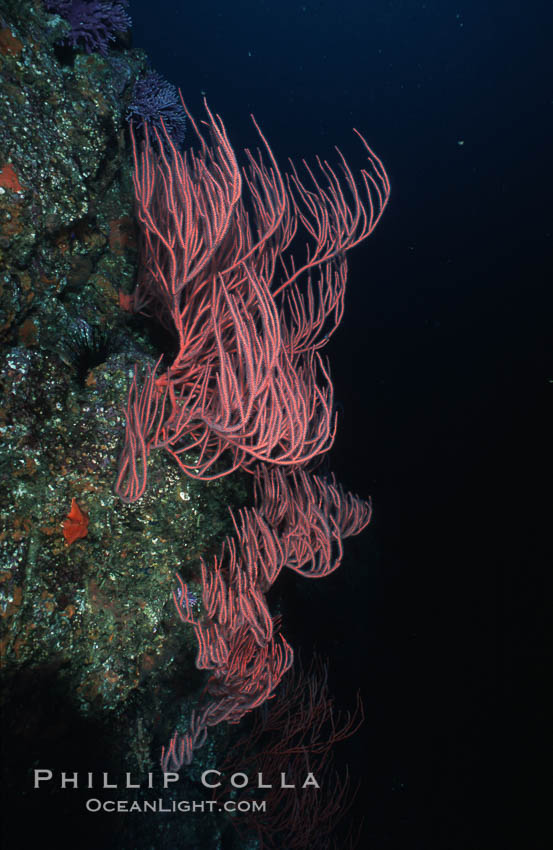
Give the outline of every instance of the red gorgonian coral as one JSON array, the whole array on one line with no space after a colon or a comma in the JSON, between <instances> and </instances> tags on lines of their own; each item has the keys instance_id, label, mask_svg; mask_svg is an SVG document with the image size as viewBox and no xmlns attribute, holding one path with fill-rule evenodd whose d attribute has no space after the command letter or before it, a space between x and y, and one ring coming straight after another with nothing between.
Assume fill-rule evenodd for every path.
<instances>
[{"instance_id":1,"label":"red gorgonian coral","mask_svg":"<svg viewBox=\"0 0 553 850\"><path fill-rule=\"evenodd\" d=\"M140 153L134 144L135 165L134 182L142 241L142 266L134 297L134 310L157 318L176 341L177 350L169 367L148 369L141 389L135 373L126 410L126 437L115 488L122 500L133 503L143 494L147 481L147 460L151 451L163 447L186 474L202 479L216 478L240 468L253 469L257 462L301 468L331 446L335 430L332 385L320 353L342 317L347 268L346 252L373 232L389 197L389 184L381 163L361 137L369 158L369 169L360 173L365 200L346 161L339 152L341 178L327 162L318 160L319 176L304 162L308 182L303 182L295 166L283 177L269 146L256 124L268 159L246 151L248 166L240 169L221 120L211 114L207 108L210 147L189 114L201 148L180 153L168 136L154 148L147 137ZM295 258L301 249L304 255L300 263Z\"/></svg>"},{"instance_id":2,"label":"red gorgonian coral","mask_svg":"<svg viewBox=\"0 0 553 850\"><path fill-rule=\"evenodd\" d=\"M243 469L255 474L255 507L233 515L235 533L224 540L220 555L209 568L202 560L202 611L193 612L192 595L182 580L174 598L180 618L194 627L198 644L197 667L210 672L205 701L193 712L186 734L175 733L161 759L163 770L178 770L206 740L207 728L223 721L235 722L270 698L293 661L293 652L268 611L265 594L285 566L310 579L328 575L341 563L343 538L360 532L370 520L371 503L344 492L335 480L308 473L308 466L331 446L335 431L332 384L320 352L342 318L347 270L346 252L369 235L381 217L391 191L385 169L359 133L370 163L357 182L339 150L339 172L318 158L316 171L304 162L305 181L294 166L283 177L268 144L254 120L265 154L246 151L247 165L240 169L221 120L206 108L210 145L187 110L200 147L180 154L163 124L153 146L147 130L140 152L133 134L134 183L142 242L142 266L134 296L121 298L124 307L158 319L176 345L169 365L149 367L140 388L136 367L126 409L126 433L115 489L124 502L135 502L146 490L149 452L163 447L187 475L207 481Z\"/></svg>"}]
</instances>

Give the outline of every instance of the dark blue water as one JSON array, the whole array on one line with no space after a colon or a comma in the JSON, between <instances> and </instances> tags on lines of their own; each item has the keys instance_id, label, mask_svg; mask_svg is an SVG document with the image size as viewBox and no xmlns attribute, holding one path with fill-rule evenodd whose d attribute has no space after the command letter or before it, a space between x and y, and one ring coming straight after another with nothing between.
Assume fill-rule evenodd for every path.
<instances>
[{"instance_id":1,"label":"dark blue water","mask_svg":"<svg viewBox=\"0 0 553 850\"><path fill-rule=\"evenodd\" d=\"M383 159L393 185L391 202L375 234L352 254L346 317L329 350L340 415L340 431L329 463L345 485L374 499L375 517L372 529L348 544L342 569L325 583L287 581L291 620L283 630L308 654L315 645L329 657L337 701L347 705L361 686L368 720L346 756L366 778L353 818L364 814L366 833L374 848L462 850L549 846L541 812L548 786L539 721L548 698L550 654L544 635L547 575L536 540L545 511L538 487L546 463L544 407L550 387L551 262L552 258L551 156L553 93L551 66L552 4L548 2L415 2L411 0L303 3L204 0L198 4L132 0L133 42L147 51L156 70L181 88L190 109L199 114L203 95L223 118L236 150L257 142L248 114L254 113L279 160L332 156L337 143L355 169L363 166L363 152L350 129L357 127Z\"/></svg>"}]
</instances>

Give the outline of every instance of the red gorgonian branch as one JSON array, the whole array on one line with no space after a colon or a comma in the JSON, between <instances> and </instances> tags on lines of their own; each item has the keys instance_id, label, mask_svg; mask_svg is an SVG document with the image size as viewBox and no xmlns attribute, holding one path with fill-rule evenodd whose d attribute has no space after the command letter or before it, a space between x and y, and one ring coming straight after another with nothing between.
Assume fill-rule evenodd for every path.
<instances>
[{"instance_id":1,"label":"red gorgonian branch","mask_svg":"<svg viewBox=\"0 0 553 850\"><path fill-rule=\"evenodd\" d=\"M194 712L187 732L181 736L175 733L161 759L163 771L178 771L182 765L191 763L194 753L206 740L207 728L223 721L238 722L243 716L270 699L294 659L292 648L278 632L268 610L266 594L282 569L287 567L309 578L323 577L336 569L342 557L342 538L361 532L371 518L371 504L350 493L346 494L332 477L329 481L301 470L287 474L280 468L269 469L261 467L256 471L255 508L242 510L233 518L235 533L225 539L220 554L209 568L202 559L202 616L193 615L188 588L177 573L180 588L174 595L175 606L182 621L193 625L198 645L196 668L212 671L207 686L207 702Z\"/></svg>"}]
</instances>

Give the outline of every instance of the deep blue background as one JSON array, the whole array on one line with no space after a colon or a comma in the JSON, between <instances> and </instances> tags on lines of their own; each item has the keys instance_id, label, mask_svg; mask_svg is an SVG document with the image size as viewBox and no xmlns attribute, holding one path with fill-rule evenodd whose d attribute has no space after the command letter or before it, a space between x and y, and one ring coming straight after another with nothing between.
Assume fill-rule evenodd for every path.
<instances>
[{"instance_id":1,"label":"deep blue background","mask_svg":"<svg viewBox=\"0 0 553 850\"><path fill-rule=\"evenodd\" d=\"M327 582L288 581L290 620L283 629L308 656L314 644L329 656L337 701L349 704L357 687L362 686L368 721L346 755L366 777L354 817L363 816L373 848L439 848L453 850L551 846L541 814L551 780L543 769L548 750L538 721L547 716L551 657L544 633L548 565L541 563L536 537L542 522L538 483L546 462L544 411L552 373L545 340L551 321L551 157L553 94L551 66L552 6L551 2L466 2L397 0L294 2L131 0L134 46L146 48L154 68L180 87L190 108L198 115L203 93L223 118L236 150L257 143L248 115L253 111L280 161L331 154L338 143L354 169L363 166L363 153L350 128L360 129L386 164L393 185L390 206L373 237L352 254L345 322L329 347L337 398L343 411L331 464L345 485L375 500L373 528L347 545L343 567Z\"/></svg>"}]
</instances>

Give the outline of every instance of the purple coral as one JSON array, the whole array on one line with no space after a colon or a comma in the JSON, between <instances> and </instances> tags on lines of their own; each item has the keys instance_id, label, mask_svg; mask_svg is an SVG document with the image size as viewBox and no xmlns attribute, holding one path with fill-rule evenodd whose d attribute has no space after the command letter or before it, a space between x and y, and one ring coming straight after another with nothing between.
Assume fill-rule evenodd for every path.
<instances>
[{"instance_id":1,"label":"purple coral","mask_svg":"<svg viewBox=\"0 0 553 850\"><path fill-rule=\"evenodd\" d=\"M62 41L69 44L74 48L79 47L84 49L88 53L97 52L106 56L109 42L115 40L117 32L123 32L130 28L132 22L130 17L125 10L128 6L128 0L117 0L117 2L99 2L99 0L45 0L45 7L51 12L57 13L68 21L71 26L71 31Z\"/></svg>"},{"instance_id":2,"label":"purple coral","mask_svg":"<svg viewBox=\"0 0 553 850\"><path fill-rule=\"evenodd\" d=\"M135 83L132 98L127 115L127 120L133 122L133 127L136 131L147 124L149 131L156 127L164 137L162 130L162 120L166 131L174 142L179 146L183 144L186 127L186 115L175 86L166 81L157 71L150 71Z\"/></svg>"}]
</instances>

